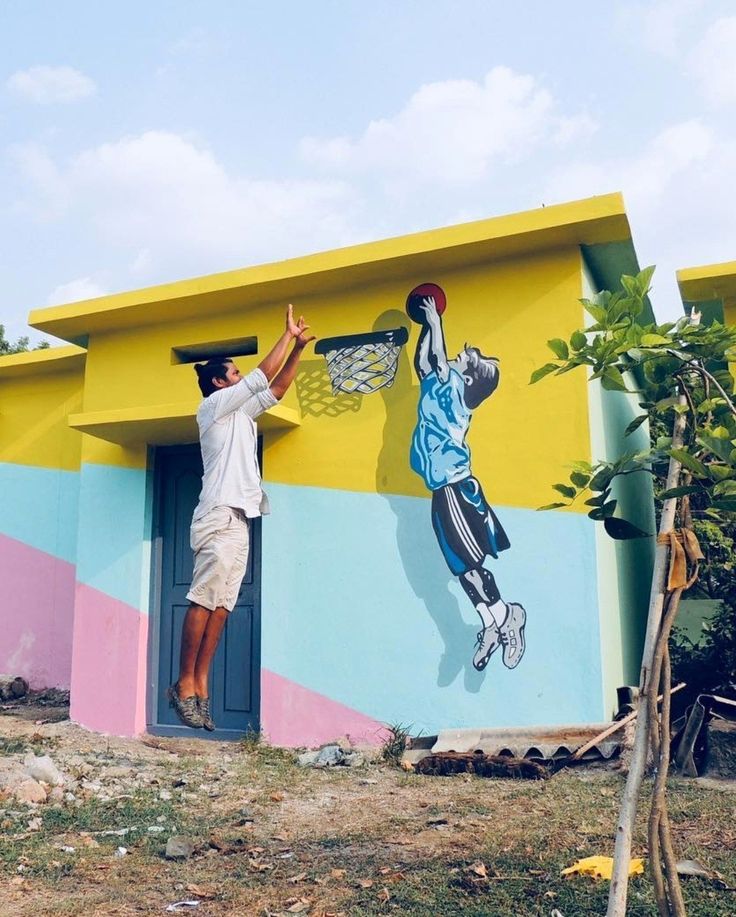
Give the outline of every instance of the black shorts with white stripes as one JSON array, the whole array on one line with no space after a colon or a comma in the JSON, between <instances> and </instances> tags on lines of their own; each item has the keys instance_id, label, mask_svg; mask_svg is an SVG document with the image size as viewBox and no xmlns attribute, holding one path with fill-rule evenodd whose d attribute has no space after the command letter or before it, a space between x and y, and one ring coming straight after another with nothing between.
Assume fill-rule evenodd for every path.
<instances>
[{"instance_id":1,"label":"black shorts with white stripes","mask_svg":"<svg viewBox=\"0 0 736 917\"><path fill-rule=\"evenodd\" d=\"M434 529L444 556L452 573L458 575L480 566L486 556L497 557L499 552L510 547L509 539L495 513L487 503L480 484L474 477L470 476L463 480L443 486L432 493L432 520Z\"/></svg>"}]
</instances>

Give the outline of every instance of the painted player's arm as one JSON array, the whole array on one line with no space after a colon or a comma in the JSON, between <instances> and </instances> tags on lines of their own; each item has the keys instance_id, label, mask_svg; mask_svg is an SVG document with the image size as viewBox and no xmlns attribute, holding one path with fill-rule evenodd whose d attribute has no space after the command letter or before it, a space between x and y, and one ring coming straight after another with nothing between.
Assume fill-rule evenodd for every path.
<instances>
[{"instance_id":1,"label":"painted player's arm","mask_svg":"<svg viewBox=\"0 0 736 917\"><path fill-rule=\"evenodd\" d=\"M299 333L294 339L294 345L286 361L270 384L270 391L277 400L281 399L295 378L299 362L306 345L316 339L314 335L306 334L309 326L305 324L304 320L301 316L297 323Z\"/></svg>"},{"instance_id":2,"label":"painted player's arm","mask_svg":"<svg viewBox=\"0 0 736 917\"><path fill-rule=\"evenodd\" d=\"M438 313L434 296L429 296L422 299L421 307L424 318L418 344L415 365L420 378L424 378L431 371L436 372L441 382L446 382L449 376L449 367L441 319Z\"/></svg>"},{"instance_id":3,"label":"painted player's arm","mask_svg":"<svg viewBox=\"0 0 736 917\"><path fill-rule=\"evenodd\" d=\"M285 360L288 347L292 340L296 339L300 333L299 322L293 317L293 306L289 303L286 315L286 328L271 350L260 363L258 367L270 382L278 372Z\"/></svg>"}]
</instances>

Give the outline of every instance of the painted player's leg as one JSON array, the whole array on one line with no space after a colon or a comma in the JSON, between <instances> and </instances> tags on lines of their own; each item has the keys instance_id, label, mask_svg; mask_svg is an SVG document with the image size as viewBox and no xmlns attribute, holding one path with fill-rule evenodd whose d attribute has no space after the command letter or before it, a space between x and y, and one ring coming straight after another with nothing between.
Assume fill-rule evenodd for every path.
<instances>
[{"instance_id":1,"label":"painted player's leg","mask_svg":"<svg viewBox=\"0 0 736 917\"><path fill-rule=\"evenodd\" d=\"M486 666L491 656L502 644L499 627L506 615L506 608L501 599L493 574L484 567L479 566L460 575L460 583L474 606L481 620L481 629L478 634L476 649L473 659L473 666L481 672Z\"/></svg>"},{"instance_id":2,"label":"painted player's leg","mask_svg":"<svg viewBox=\"0 0 736 917\"><path fill-rule=\"evenodd\" d=\"M518 665L525 652L525 636L526 612L519 603L506 603L502 600L493 574L484 567L479 566L462 575L460 580L466 593L474 604L483 624L483 629L478 636L478 643L473 663L477 669L482 670L487 664L493 652L501 645L503 649L503 662L506 667L512 669Z\"/></svg>"}]
</instances>

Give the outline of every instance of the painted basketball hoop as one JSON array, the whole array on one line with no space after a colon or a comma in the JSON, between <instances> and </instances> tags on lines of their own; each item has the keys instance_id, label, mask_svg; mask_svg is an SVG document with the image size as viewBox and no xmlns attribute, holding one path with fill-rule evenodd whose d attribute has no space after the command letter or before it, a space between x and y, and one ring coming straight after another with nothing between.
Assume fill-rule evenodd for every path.
<instances>
[{"instance_id":1,"label":"painted basketball hoop","mask_svg":"<svg viewBox=\"0 0 736 917\"><path fill-rule=\"evenodd\" d=\"M315 353L325 356L334 394L343 393L352 393L370 394L393 384L401 348L408 341L408 331L404 326L396 329L320 339L315 346Z\"/></svg>"}]
</instances>

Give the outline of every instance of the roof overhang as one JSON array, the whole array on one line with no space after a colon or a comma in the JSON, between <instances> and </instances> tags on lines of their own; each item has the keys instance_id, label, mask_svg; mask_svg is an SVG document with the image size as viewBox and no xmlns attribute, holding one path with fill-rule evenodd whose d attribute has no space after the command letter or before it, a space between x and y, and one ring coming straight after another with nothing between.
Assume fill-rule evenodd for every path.
<instances>
[{"instance_id":1,"label":"roof overhang","mask_svg":"<svg viewBox=\"0 0 736 917\"><path fill-rule=\"evenodd\" d=\"M682 269L677 271L677 279L683 304L687 310L695 306L703 313L704 321L713 320L724 321L724 305L728 303L736 303L736 261L726 262Z\"/></svg>"},{"instance_id":2,"label":"roof overhang","mask_svg":"<svg viewBox=\"0 0 736 917\"><path fill-rule=\"evenodd\" d=\"M206 313L243 312L266 302L285 301L394 277L429 274L571 245L594 246L622 242L631 247L630 230L621 193L615 193L569 203L453 226L188 280L32 311L28 321L34 328L84 346L92 333L194 318Z\"/></svg>"},{"instance_id":3,"label":"roof overhang","mask_svg":"<svg viewBox=\"0 0 736 917\"><path fill-rule=\"evenodd\" d=\"M86 351L83 347L73 346L68 346L48 348L4 356L0 357L0 382L10 378L24 376L78 371L82 372L85 365Z\"/></svg>"},{"instance_id":4,"label":"roof overhang","mask_svg":"<svg viewBox=\"0 0 736 917\"><path fill-rule=\"evenodd\" d=\"M199 437L196 419L197 403L167 404L144 407L72 414L68 418L69 426L79 431L119 445L132 446L145 444L158 446L197 442ZM299 411L278 404L259 417L259 431L286 430L299 426L301 422Z\"/></svg>"}]
</instances>

